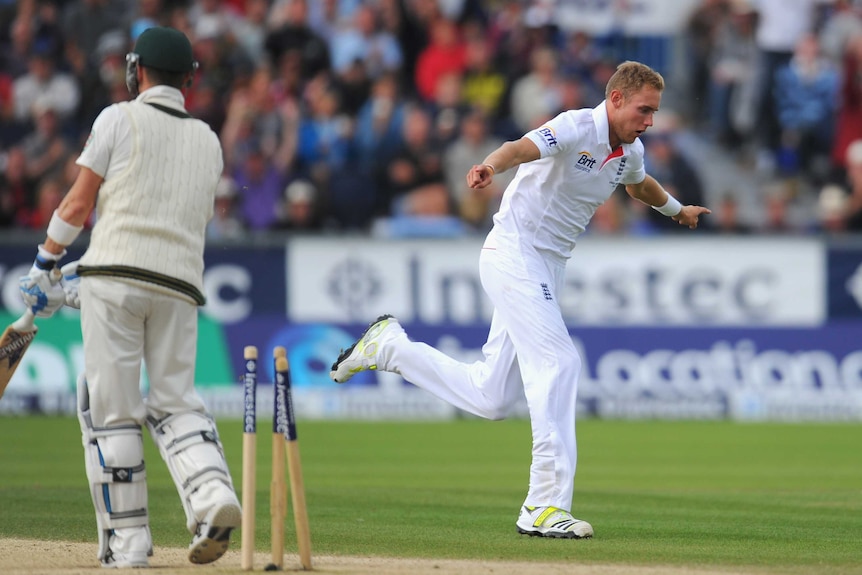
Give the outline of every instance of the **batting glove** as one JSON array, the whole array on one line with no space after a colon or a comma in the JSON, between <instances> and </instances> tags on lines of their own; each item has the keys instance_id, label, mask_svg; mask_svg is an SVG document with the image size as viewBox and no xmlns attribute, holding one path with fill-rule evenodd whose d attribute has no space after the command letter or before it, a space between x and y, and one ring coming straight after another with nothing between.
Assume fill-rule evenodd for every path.
<instances>
[{"instance_id":1,"label":"batting glove","mask_svg":"<svg viewBox=\"0 0 862 575\"><path fill-rule=\"evenodd\" d=\"M65 294L65 304L70 307L80 310L80 298L79 293L80 277L77 272L79 261L77 260L64 265L60 270L62 277L60 282Z\"/></svg>"},{"instance_id":2,"label":"batting glove","mask_svg":"<svg viewBox=\"0 0 862 575\"><path fill-rule=\"evenodd\" d=\"M37 317L50 317L61 307L66 303L66 295L59 281L60 275L56 269L56 263L66 252L59 254L51 254L40 245L36 259L27 276L20 277L19 286L24 302Z\"/></svg>"}]
</instances>

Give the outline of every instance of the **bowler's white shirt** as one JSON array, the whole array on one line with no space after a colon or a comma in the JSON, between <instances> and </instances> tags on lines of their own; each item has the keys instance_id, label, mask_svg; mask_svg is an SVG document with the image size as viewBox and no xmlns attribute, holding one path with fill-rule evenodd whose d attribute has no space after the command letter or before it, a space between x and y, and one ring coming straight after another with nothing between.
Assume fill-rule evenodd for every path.
<instances>
[{"instance_id":1,"label":"bowler's white shirt","mask_svg":"<svg viewBox=\"0 0 862 575\"><path fill-rule=\"evenodd\" d=\"M540 152L540 159L520 165L515 177L505 191L499 212L494 216L495 227L500 231L519 235L521 241L543 251L565 258L570 257L578 236L584 231L597 208L607 199L619 184L634 184L642 182L646 177L643 160L644 148L639 139L612 149L609 142L609 131L606 103L602 103L595 108L566 111L524 136L535 143Z\"/></svg>"}]
</instances>

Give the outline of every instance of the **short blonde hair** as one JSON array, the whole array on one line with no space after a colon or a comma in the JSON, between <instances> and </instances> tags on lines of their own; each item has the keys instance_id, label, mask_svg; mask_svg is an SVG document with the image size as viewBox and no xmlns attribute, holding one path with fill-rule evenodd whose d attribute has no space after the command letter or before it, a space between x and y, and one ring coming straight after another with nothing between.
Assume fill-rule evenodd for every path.
<instances>
[{"instance_id":1,"label":"short blonde hair","mask_svg":"<svg viewBox=\"0 0 862 575\"><path fill-rule=\"evenodd\" d=\"M648 66L638 62L632 61L626 61L618 65L616 70L607 83L605 94L608 98L613 90L618 90L627 98L640 90L645 86L649 86L656 89L660 92L664 90L665 85L663 77L657 72Z\"/></svg>"}]
</instances>

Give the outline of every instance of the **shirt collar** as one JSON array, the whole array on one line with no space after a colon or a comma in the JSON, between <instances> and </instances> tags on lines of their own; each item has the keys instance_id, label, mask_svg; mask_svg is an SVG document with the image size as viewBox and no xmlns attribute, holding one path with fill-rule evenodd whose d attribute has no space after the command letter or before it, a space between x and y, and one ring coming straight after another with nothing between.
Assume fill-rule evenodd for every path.
<instances>
[{"instance_id":1,"label":"shirt collar","mask_svg":"<svg viewBox=\"0 0 862 575\"><path fill-rule=\"evenodd\" d=\"M139 102L146 103L153 102L184 110L185 98L183 94L179 89L164 85L157 85L149 88L141 93L135 100Z\"/></svg>"},{"instance_id":2,"label":"shirt collar","mask_svg":"<svg viewBox=\"0 0 862 575\"><path fill-rule=\"evenodd\" d=\"M605 145L610 149L609 134L609 127L606 100L602 102L592 110L592 116L596 130L598 142Z\"/></svg>"}]
</instances>

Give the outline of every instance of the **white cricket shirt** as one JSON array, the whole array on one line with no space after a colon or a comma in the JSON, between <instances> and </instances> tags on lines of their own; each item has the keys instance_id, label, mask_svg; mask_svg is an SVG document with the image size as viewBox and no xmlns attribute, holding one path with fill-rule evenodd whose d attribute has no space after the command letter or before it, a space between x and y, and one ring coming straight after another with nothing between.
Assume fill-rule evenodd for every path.
<instances>
[{"instance_id":1,"label":"white cricket shirt","mask_svg":"<svg viewBox=\"0 0 862 575\"><path fill-rule=\"evenodd\" d=\"M89 139L77 162L104 177L96 205L98 217L92 232L89 245L81 260L81 274L109 276L126 281L139 282L147 288L185 297L201 305L205 300L202 283L204 246L206 225L212 214L215 190L223 169L222 150L217 136L204 122L192 118L185 112L182 93L175 88L156 86L144 91L133 101L114 104L106 108L95 121Z\"/></svg>"},{"instance_id":2,"label":"white cricket shirt","mask_svg":"<svg viewBox=\"0 0 862 575\"><path fill-rule=\"evenodd\" d=\"M608 198L618 185L640 183L646 177L643 160L644 148L639 139L614 149L610 147L606 102L602 103L595 108L565 111L540 127L524 135L538 146L541 155L540 159L520 165L514 178L505 191L499 212L494 216L495 227L505 232L518 235L522 241L540 250L566 258L570 257L578 236L584 231L597 208Z\"/></svg>"}]
</instances>

